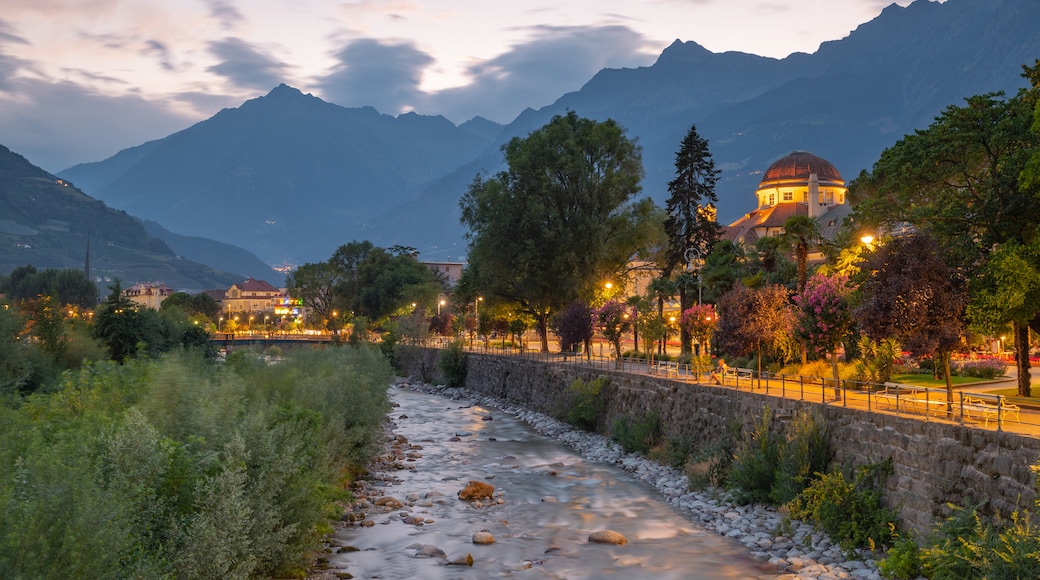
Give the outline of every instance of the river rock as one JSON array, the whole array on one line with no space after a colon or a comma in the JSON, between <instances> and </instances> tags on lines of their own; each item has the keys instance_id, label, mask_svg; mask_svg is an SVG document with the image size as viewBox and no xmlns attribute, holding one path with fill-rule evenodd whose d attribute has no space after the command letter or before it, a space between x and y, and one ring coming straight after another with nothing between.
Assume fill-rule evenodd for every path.
<instances>
[{"instance_id":1,"label":"river rock","mask_svg":"<svg viewBox=\"0 0 1040 580\"><path fill-rule=\"evenodd\" d=\"M466 501L478 500L486 498L491 499L494 493L494 486L487 483L475 480L471 480L464 489L459 492L459 499Z\"/></svg>"},{"instance_id":2,"label":"river rock","mask_svg":"<svg viewBox=\"0 0 1040 580\"><path fill-rule=\"evenodd\" d=\"M416 557L427 557L446 558L446 553L434 545L424 544L419 546L415 554Z\"/></svg>"},{"instance_id":3,"label":"river rock","mask_svg":"<svg viewBox=\"0 0 1040 580\"><path fill-rule=\"evenodd\" d=\"M602 530L591 533L588 538L589 542L596 543L620 545L627 544L627 540L624 535L612 530Z\"/></svg>"},{"instance_id":4,"label":"river rock","mask_svg":"<svg viewBox=\"0 0 1040 580\"><path fill-rule=\"evenodd\" d=\"M474 562L474 560L471 554L467 553L464 557L457 558L453 560L448 562L447 565L462 565L472 567Z\"/></svg>"},{"instance_id":5,"label":"river rock","mask_svg":"<svg viewBox=\"0 0 1040 580\"><path fill-rule=\"evenodd\" d=\"M392 497L388 496L383 497L379 498L374 502L374 505L382 507L386 507L391 510L400 509L404 504L400 501Z\"/></svg>"},{"instance_id":6,"label":"river rock","mask_svg":"<svg viewBox=\"0 0 1040 580\"><path fill-rule=\"evenodd\" d=\"M473 534L472 539L472 543L482 545L486 545L493 544L495 540L494 536L490 532L486 530L482 530Z\"/></svg>"}]
</instances>

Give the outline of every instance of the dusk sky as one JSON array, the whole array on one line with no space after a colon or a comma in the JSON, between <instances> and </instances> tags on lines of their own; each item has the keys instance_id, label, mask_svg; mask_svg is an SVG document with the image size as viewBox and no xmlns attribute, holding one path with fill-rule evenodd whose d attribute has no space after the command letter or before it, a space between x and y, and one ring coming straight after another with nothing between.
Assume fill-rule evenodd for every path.
<instances>
[{"instance_id":1,"label":"dusk sky","mask_svg":"<svg viewBox=\"0 0 1040 580\"><path fill-rule=\"evenodd\" d=\"M814 52L823 41L839 39L879 14L892 0L571 0L565 1L409 0L0 0L0 143L53 173L77 163L103 160L122 149L178 131L284 83L343 107L370 105L387 115L410 111L443 115L458 124L476 115L506 124L526 107L539 108L580 87L602 68L649 66L673 40L694 41L714 52L741 51L780 59L794 52Z\"/></svg>"}]
</instances>

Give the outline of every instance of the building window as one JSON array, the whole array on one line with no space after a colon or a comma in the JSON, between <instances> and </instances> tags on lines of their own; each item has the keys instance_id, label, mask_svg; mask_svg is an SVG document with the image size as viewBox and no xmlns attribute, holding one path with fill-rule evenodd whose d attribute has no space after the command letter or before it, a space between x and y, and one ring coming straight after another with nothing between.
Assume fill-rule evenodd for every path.
<instances>
[{"instance_id":1,"label":"building window","mask_svg":"<svg viewBox=\"0 0 1040 580\"><path fill-rule=\"evenodd\" d=\"M776 204L776 198L775 193L770 193L768 196L768 201L767 205L771 206Z\"/></svg>"},{"instance_id":2,"label":"building window","mask_svg":"<svg viewBox=\"0 0 1040 580\"><path fill-rule=\"evenodd\" d=\"M793 191L789 190L783 192L783 198L782 196L783 201L788 202L793 201Z\"/></svg>"}]
</instances>

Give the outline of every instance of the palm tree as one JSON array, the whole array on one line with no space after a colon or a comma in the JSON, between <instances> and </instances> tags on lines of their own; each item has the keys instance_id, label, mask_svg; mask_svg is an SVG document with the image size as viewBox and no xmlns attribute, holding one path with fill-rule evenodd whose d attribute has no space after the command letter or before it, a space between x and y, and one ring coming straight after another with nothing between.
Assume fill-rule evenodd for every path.
<instances>
[{"instance_id":1,"label":"palm tree","mask_svg":"<svg viewBox=\"0 0 1040 580\"><path fill-rule=\"evenodd\" d=\"M784 232L781 236L783 246L794 254L798 268L798 275L797 292L803 292L807 281L808 256L810 249L819 244L822 240L819 230L814 219L807 216L792 216L785 221Z\"/></svg>"}]
</instances>

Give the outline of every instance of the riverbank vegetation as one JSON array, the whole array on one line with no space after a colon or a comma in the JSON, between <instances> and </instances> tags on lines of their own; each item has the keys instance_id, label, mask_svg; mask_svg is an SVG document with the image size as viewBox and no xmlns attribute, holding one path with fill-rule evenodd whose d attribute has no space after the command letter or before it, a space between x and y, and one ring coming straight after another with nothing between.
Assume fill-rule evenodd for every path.
<instances>
[{"instance_id":1,"label":"riverbank vegetation","mask_svg":"<svg viewBox=\"0 0 1040 580\"><path fill-rule=\"evenodd\" d=\"M348 498L344 487L361 469L379 438L381 420L389 406L386 391L392 370L375 349L346 347L288 353L277 362L246 352L230 355L225 365L217 365L196 354L178 351L162 358L90 363L63 375L53 392L7 397L0 407L0 504L0 577L9 578L243 578L298 575L306 554L326 530L336 501Z\"/></svg>"}]
</instances>

